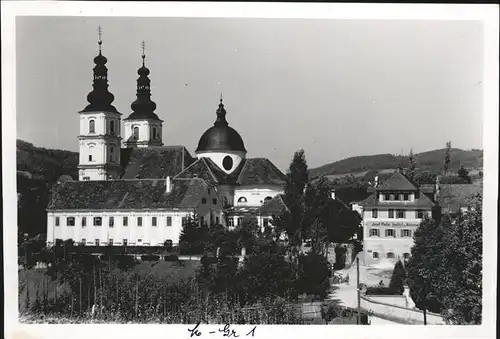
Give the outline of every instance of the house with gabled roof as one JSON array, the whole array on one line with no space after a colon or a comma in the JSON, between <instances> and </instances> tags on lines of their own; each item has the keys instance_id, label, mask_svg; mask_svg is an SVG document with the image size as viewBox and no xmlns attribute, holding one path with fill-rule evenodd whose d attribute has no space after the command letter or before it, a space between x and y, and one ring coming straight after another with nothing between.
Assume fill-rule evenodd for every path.
<instances>
[{"instance_id":1,"label":"house with gabled roof","mask_svg":"<svg viewBox=\"0 0 500 339\"><path fill-rule=\"evenodd\" d=\"M397 170L391 177L379 185L377 179L374 187L370 188L371 195L364 200L358 203L363 220L364 258L365 266L384 260L393 261L400 259L406 259L410 257L413 244L413 235L422 220L427 214L430 218L437 204L436 199L436 189L431 187L422 188L401 171Z\"/></svg>"},{"instance_id":2,"label":"house with gabled roof","mask_svg":"<svg viewBox=\"0 0 500 339\"><path fill-rule=\"evenodd\" d=\"M167 241L177 244L184 224L191 217L198 216L200 223L216 223L231 227L236 225L252 210L262 227L272 215L282 213L285 208L281 196L287 177L267 158L247 158L243 137L226 121L226 110L221 96L214 124L201 135L193 158L185 146L164 146L162 135L163 121L155 111L158 106L151 100L150 71L146 66L144 52L142 56L142 66L138 69L137 98L131 105L132 111L122 124L121 114L112 104L115 96L108 91L108 71L106 67L107 60L101 52L102 42L99 38L99 54L94 60L93 90L87 96L88 104L79 114L80 125L78 138L80 149L78 181L62 180L53 187L51 200L47 209L47 241L50 246L58 239L64 240L71 239L83 245L113 245L158 246Z\"/></svg>"}]
</instances>

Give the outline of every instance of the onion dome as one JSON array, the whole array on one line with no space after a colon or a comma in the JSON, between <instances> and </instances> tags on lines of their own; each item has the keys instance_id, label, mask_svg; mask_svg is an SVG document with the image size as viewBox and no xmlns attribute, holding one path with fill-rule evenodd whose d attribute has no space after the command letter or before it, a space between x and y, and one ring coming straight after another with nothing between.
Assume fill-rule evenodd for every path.
<instances>
[{"instance_id":1,"label":"onion dome","mask_svg":"<svg viewBox=\"0 0 500 339\"><path fill-rule=\"evenodd\" d=\"M239 151L246 152L242 138L236 130L230 127L226 119L226 111L223 104L222 94L217 112L217 118L213 127L209 128L200 138L196 152L213 151Z\"/></svg>"},{"instance_id":2,"label":"onion dome","mask_svg":"<svg viewBox=\"0 0 500 339\"><path fill-rule=\"evenodd\" d=\"M99 54L94 59L95 66L93 70L94 75L93 82L93 90L88 95L86 100L90 103L80 112L90 112L101 111L118 113L116 109L112 104L114 100L114 95L108 91L107 67L105 66L107 62L107 58L102 55L101 48L102 43L101 36L101 32L99 27L99 39L98 43L99 47Z\"/></svg>"},{"instance_id":3,"label":"onion dome","mask_svg":"<svg viewBox=\"0 0 500 339\"><path fill-rule=\"evenodd\" d=\"M148 77L150 71L145 65L144 42L143 43L143 51L142 60L143 58L142 67L137 70L139 77L137 80L137 98L131 105L132 112L126 120L141 120L145 119L156 120L160 120L158 116L154 112L156 108L156 103L151 100L150 81Z\"/></svg>"}]
</instances>

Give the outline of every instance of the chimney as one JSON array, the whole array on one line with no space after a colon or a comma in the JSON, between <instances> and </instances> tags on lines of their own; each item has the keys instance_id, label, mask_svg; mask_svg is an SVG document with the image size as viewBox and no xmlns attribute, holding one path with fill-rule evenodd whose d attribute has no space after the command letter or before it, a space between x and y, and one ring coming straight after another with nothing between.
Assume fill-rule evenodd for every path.
<instances>
[{"instance_id":1,"label":"chimney","mask_svg":"<svg viewBox=\"0 0 500 339\"><path fill-rule=\"evenodd\" d=\"M166 179L166 193L170 193L171 191L171 180L170 176L167 176Z\"/></svg>"},{"instance_id":2,"label":"chimney","mask_svg":"<svg viewBox=\"0 0 500 339\"><path fill-rule=\"evenodd\" d=\"M331 192L331 197L334 201L336 199L335 190L336 189L332 189Z\"/></svg>"}]
</instances>

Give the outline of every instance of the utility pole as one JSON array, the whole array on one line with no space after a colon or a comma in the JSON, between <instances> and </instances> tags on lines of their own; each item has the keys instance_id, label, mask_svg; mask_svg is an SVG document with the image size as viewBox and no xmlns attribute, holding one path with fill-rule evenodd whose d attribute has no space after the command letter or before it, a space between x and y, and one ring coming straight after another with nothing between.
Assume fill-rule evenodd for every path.
<instances>
[{"instance_id":1,"label":"utility pole","mask_svg":"<svg viewBox=\"0 0 500 339\"><path fill-rule=\"evenodd\" d=\"M360 310L360 292L359 273L359 257L356 257L357 275L357 323L358 325L361 323Z\"/></svg>"}]
</instances>

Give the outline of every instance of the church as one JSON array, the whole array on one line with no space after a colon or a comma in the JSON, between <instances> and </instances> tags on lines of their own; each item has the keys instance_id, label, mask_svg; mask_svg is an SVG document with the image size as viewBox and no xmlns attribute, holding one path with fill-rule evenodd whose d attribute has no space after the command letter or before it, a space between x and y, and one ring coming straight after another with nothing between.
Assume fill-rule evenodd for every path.
<instances>
[{"instance_id":1,"label":"church","mask_svg":"<svg viewBox=\"0 0 500 339\"><path fill-rule=\"evenodd\" d=\"M93 88L87 97L88 104L79 114L79 152L78 181L62 180L53 187L52 196L47 209L47 244L52 246L58 239L65 240L72 239L76 244L94 246L162 246L166 243L178 244L183 225L193 216L197 216L199 222L205 224L216 223L231 228L239 225L246 215L256 216L260 227L265 227L272 216L283 212L286 208L282 197L286 176L267 158L248 158L243 139L235 129L230 127L226 117L227 113L221 96L214 124L202 134L193 156L186 147L177 145L164 146L162 138L162 119L155 113L156 105L151 98L149 70L146 66L144 48L142 55L142 65L138 70L136 99L131 105L132 112L122 121L122 115L112 104L115 96L108 91L107 59L101 52L102 42L99 34L99 53L94 59Z\"/></svg>"}]
</instances>

